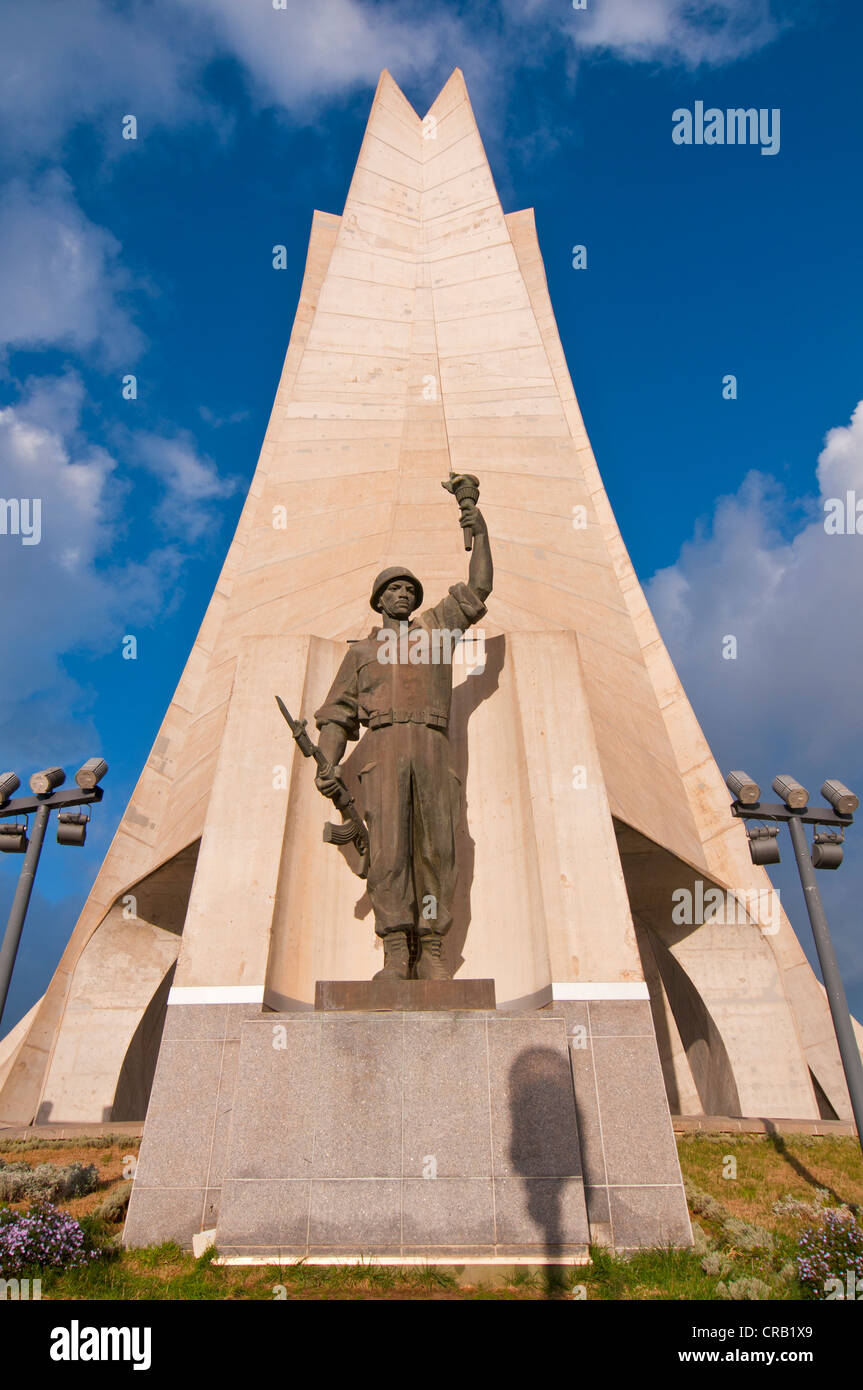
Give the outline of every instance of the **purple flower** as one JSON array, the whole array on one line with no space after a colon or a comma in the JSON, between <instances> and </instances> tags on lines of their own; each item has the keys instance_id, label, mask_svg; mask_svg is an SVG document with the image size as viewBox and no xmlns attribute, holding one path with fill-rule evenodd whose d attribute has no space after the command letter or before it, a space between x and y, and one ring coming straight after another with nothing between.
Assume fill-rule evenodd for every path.
<instances>
[{"instance_id":1,"label":"purple flower","mask_svg":"<svg viewBox=\"0 0 863 1390\"><path fill-rule=\"evenodd\" d=\"M89 1260L99 1257L99 1252L86 1249L86 1235L78 1222L46 1201L41 1201L33 1204L27 1213L13 1213L6 1209L0 1213L0 1275L7 1277L15 1276L32 1266L66 1269L85 1265Z\"/></svg>"},{"instance_id":2,"label":"purple flower","mask_svg":"<svg viewBox=\"0 0 863 1390\"><path fill-rule=\"evenodd\" d=\"M846 1208L825 1211L819 1224L804 1231L798 1240L798 1276L801 1282L813 1295L823 1297L826 1281L838 1278L843 1283L850 1271L856 1278L863 1277L863 1229L852 1212Z\"/></svg>"}]
</instances>

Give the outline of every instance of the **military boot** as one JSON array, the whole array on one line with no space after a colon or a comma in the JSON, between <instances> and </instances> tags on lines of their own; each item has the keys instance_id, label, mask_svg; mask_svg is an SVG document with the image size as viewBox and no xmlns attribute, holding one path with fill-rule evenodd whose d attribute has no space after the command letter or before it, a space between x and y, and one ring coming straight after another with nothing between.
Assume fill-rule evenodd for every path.
<instances>
[{"instance_id":1,"label":"military boot","mask_svg":"<svg viewBox=\"0 0 863 1390\"><path fill-rule=\"evenodd\" d=\"M452 978L451 972L446 965L443 951L444 939L441 935L434 933L421 935L420 940L421 953L416 966L416 975L417 979L436 980L444 980Z\"/></svg>"},{"instance_id":2,"label":"military boot","mask_svg":"<svg viewBox=\"0 0 863 1390\"><path fill-rule=\"evenodd\" d=\"M409 978L410 960L407 934L405 930L388 932L383 936L384 960L384 967L374 975L373 979L400 979L405 980Z\"/></svg>"}]
</instances>

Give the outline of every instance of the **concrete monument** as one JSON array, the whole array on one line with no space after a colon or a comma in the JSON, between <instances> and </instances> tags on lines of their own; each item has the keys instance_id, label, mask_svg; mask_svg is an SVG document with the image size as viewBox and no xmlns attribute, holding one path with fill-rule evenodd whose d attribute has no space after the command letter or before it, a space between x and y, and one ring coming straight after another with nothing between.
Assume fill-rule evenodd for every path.
<instances>
[{"instance_id":1,"label":"concrete monument","mask_svg":"<svg viewBox=\"0 0 863 1390\"><path fill-rule=\"evenodd\" d=\"M387 73L381 77L343 214L315 213L297 315L261 455L225 565L151 754L46 995L0 1045L0 1118L7 1122L147 1119L126 1240L189 1239L206 1228L230 1258L510 1258L581 1258L589 1236L622 1247L691 1239L670 1113L807 1118L851 1113L825 998L763 869L752 866L744 826L729 815L729 795L652 618L615 522L566 369L531 211L503 213L461 74L455 72L423 121ZM455 626L482 615L483 662L453 664L446 743L429 722L395 721L395 695L369 713L394 715L343 755L340 740L355 711L322 719L321 737L353 803L369 812L369 879L359 879L321 838L321 796L272 699L277 691L294 717L331 714L368 634L368 596L395 566L383 624L407 621L411 567L436 599L462 571L451 501L440 482L482 478L482 509L495 542L495 587L472 567ZM377 829L371 747L386 748L387 813L403 838L415 822L428 766L412 749L438 750L431 879L391 896L387 845ZM370 978L405 962L385 939L407 929L408 901L426 976L444 966L454 980ZM408 991L396 1009L335 1007L332 986ZM736 907L724 920L674 919L681 889L696 903L714 886ZM496 1008L476 994L463 1008L426 1006L459 981L494 980ZM425 927L421 907L429 881L439 889L437 925ZM427 702L442 716L450 686Z\"/></svg>"}]
</instances>

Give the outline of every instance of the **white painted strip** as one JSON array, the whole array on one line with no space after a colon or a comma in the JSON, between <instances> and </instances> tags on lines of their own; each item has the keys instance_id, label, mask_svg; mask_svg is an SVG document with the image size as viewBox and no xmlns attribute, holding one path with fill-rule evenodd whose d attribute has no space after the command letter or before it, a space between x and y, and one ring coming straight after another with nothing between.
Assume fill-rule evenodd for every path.
<instances>
[{"instance_id":1,"label":"white painted strip","mask_svg":"<svg viewBox=\"0 0 863 1390\"><path fill-rule=\"evenodd\" d=\"M649 1000L648 988L645 982L602 982L581 981L577 982L552 982L552 1000L567 1001L636 1000Z\"/></svg>"},{"instance_id":2,"label":"white painted strip","mask_svg":"<svg viewBox=\"0 0 863 1390\"><path fill-rule=\"evenodd\" d=\"M172 987L169 993L168 1005L186 1004L262 1004L264 997L264 984L258 986L252 985L218 986L184 987Z\"/></svg>"}]
</instances>

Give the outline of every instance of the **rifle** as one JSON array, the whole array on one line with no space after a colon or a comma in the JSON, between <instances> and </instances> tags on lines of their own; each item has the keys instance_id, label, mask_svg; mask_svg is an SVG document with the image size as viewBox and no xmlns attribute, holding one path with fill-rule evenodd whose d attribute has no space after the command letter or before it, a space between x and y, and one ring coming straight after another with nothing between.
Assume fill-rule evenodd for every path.
<instances>
[{"instance_id":1,"label":"rifle","mask_svg":"<svg viewBox=\"0 0 863 1390\"><path fill-rule=\"evenodd\" d=\"M369 844L367 827L356 806L355 801L339 778L339 790L332 802L342 815L342 823L338 825L328 821L323 827L323 841L351 850L355 853L346 853L347 860L354 873L363 880L367 877L369 865ZM305 757L312 757L322 773L332 773L332 768L326 757L317 745L313 743L307 732L307 720L294 720L280 697L276 696L276 702L293 735L298 747Z\"/></svg>"}]
</instances>

